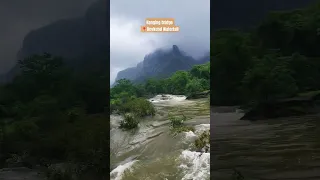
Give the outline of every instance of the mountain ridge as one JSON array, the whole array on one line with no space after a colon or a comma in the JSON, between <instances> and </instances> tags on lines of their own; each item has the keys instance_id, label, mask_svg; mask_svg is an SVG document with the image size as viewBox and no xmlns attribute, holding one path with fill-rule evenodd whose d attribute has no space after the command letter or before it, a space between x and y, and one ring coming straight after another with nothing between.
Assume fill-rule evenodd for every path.
<instances>
[{"instance_id":1,"label":"mountain ridge","mask_svg":"<svg viewBox=\"0 0 320 180\"><path fill-rule=\"evenodd\" d=\"M76 69L92 68L89 70L98 71L103 70L107 72L108 62L105 57L109 56L108 49L110 49L109 42L109 37L107 26L107 14L106 1L102 0L98 0L88 8L84 16L76 18L59 20L47 25L29 32L25 37L23 41L22 46L17 55L17 60L20 60L31 55L36 54L50 53L55 56L60 56L65 59L65 63ZM5 82L11 81L19 72L19 68L17 64L6 73L1 75L0 76L0 81Z\"/></svg>"},{"instance_id":2,"label":"mountain ridge","mask_svg":"<svg viewBox=\"0 0 320 180\"><path fill-rule=\"evenodd\" d=\"M118 72L118 73L115 79L115 82L120 79L128 79L134 82L142 82L149 78L164 78L168 77L177 71L182 70L187 70L191 69L193 65L202 64L208 62L210 59L209 53L206 53L203 57L199 59L195 59L183 51L181 51L177 45L173 45L171 49L167 50L162 49L158 49L153 52L148 54L144 57L143 61L139 62L136 67L130 67Z\"/></svg>"}]
</instances>

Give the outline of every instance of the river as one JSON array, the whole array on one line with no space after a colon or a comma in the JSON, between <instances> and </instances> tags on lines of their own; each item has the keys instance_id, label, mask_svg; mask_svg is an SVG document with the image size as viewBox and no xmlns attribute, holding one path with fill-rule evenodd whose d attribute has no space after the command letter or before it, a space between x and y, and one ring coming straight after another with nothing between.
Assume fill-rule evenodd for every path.
<instances>
[{"instance_id":1,"label":"river","mask_svg":"<svg viewBox=\"0 0 320 180\"><path fill-rule=\"evenodd\" d=\"M241 113L235 112L233 107L229 112L225 109L215 108L211 108L211 174L211 179L226 180L231 180L235 169L241 173L245 180L320 180L320 115L311 115L300 117L295 117L253 121L238 120L244 115Z\"/></svg>"},{"instance_id":2,"label":"river","mask_svg":"<svg viewBox=\"0 0 320 180\"><path fill-rule=\"evenodd\" d=\"M210 111L208 99L192 100L186 100L186 96L164 95L166 96L159 95L149 100L155 105L157 112L154 117L146 118L141 121L137 130L129 131L123 131L118 128L119 122L122 118L121 116L111 115L111 131L110 129L111 139L110 147L111 153L111 166L110 179L115 180L206 180L210 179L210 153L202 153L193 151L191 147L198 135L210 128ZM173 136L170 132L168 114L179 115L184 114L188 119L185 124L195 127L196 132L186 132Z\"/></svg>"}]
</instances>

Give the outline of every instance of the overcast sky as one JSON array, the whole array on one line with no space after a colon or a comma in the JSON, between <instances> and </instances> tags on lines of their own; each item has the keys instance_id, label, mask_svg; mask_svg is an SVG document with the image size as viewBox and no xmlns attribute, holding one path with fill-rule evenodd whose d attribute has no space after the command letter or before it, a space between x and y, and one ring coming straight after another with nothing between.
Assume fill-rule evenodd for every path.
<instances>
[{"instance_id":1,"label":"overcast sky","mask_svg":"<svg viewBox=\"0 0 320 180\"><path fill-rule=\"evenodd\" d=\"M96 0L26 0L1 0L0 3L0 67L0 73L3 73L7 71L14 65L16 58L17 53L21 46L23 39L27 33L34 29L36 29L60 19L76 17L84 15L85 12L89 5L96 1Z\"/></svg>"},{"instance_id":2,"label":"overcast sky","mask_svg":"<svg viewBox=\"0 0 320 180\"><path fill-rule=\"evenodd\" d=\"M110 25L110 50L111 54L110 71L110 83L112 84L118 72L126 68L135 66L138 62L142 61L145 55L158 48L172 46L173 44L178 45L180 49L195 57L198 57L209 51L210 35L210 0L164 0L160 1L140 0L131 1L125 0L111 0ZM140 26L145 24L144 23L145 18L174 18L176 25L180 26L180 32L174 33L140 33Z\"/></svg>"}]
</instances>

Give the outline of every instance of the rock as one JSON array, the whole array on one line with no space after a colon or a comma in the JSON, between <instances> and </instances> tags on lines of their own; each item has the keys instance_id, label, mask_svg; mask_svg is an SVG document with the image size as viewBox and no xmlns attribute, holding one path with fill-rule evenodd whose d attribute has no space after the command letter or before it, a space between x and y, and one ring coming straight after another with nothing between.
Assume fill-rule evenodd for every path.
<instances>
[{"instance_id":1,"label":"rock","mask_svg":"<svg viewBox=\"0 0 320 180\"><path fill-rule=\"evenodd\" d=\"M206 98L210 95L210 91L211 90L202 92L189 95L186 99L195 99Z\"/></svg>"}]
</instances>

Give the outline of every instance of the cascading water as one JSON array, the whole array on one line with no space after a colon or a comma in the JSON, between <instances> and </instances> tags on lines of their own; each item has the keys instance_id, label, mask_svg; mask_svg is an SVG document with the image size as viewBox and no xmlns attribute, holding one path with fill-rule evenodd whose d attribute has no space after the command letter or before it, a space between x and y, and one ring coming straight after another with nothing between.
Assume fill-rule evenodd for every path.
<instances>
[{"instance_id":1,"label":"cascading water","mask_svg":"<svg viewBox=\"0 0 320 180\"><path fill-rule=\"evenodd\" d=\"M196 100L194 101L186 100L186 96L170 95L165 94L158 95L148 100L156 106L157 114L153 117L143 119L140 123L138 129L131 131L123 131L117 127L122 118L121 116L111 115L111 167L110 178L113 180L149 179L156 180L170 179L175 180L205 180L210 178L210 153L202 152L198 152L194 150L193 145L196 138L202 133L210 129L210 117L209 104L207 99ZM195 127L195 131L186 132L173 136L170 131L168 116L168 112L179 115L183 114L189 118L184 124Z\"/></svg>"}]
</instances>

